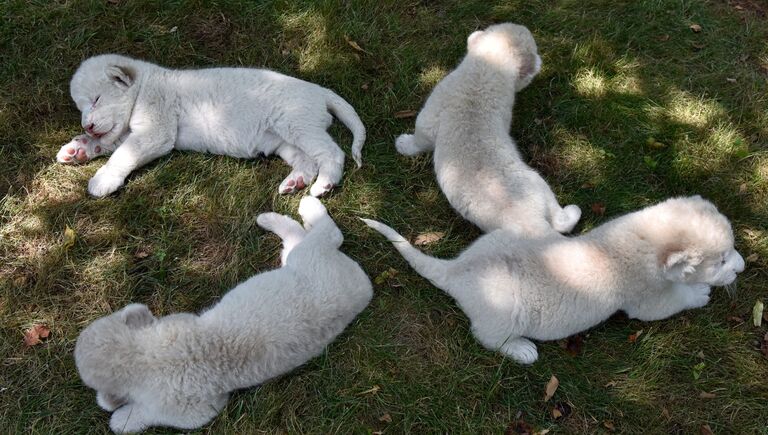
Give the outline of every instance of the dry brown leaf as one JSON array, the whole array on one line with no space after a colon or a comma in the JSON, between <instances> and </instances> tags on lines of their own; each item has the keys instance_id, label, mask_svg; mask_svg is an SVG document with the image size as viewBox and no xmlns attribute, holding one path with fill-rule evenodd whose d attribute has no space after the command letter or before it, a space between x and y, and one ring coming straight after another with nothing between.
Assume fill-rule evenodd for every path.
<instances>
[{"instance_id":1,"label":"dry brown leaf","mask_svg":"<svg viewBox=\"0 0 768 435\"><path fill-rule=\"evenodd\" d=\"M426 233L419 234L416 238L414 242L415 245L420 246L427 245L433 243L438 240L444 237L444 232L428 232Z\"/></svg>"},{"instance_id":2,"label":"dry brown leaf","mask_svg":"<svg viewBox=\"0 0 768 435\"><path fill-rule=\"evenodd\" d=\"M368 90L369 88L369 84L367 83L363 83L365 84L361 85L361 89L364 90Z\"/></svg>"},{"instance_id":3,"label":"dry brown leaf","mask_svg":"<svg viewBox=\"0 0 768 435\"><path fill-rule=\"evenodd\" d=\"M716 397L716 394L714 393L706 392L702 392L699 394L699 398L704 399L712 399Z\"/></svg>"},{"instance_id":4,"label":"dry brown leaf","mask_svg":"<svg viewBox=\"0 0 768 435\"><path fill-rule=\"evenodd\" d=\"M617 385L617 381L610 381L603 386L606 388L615 387Z\"/></svg>"},{"instance_id":5,"label":"dry brown leaf","mask_svg":"<svg viewBox=\"0 0 768 435\"><path fill-rule=\"evenodd\" d=\"M398 119L411 118L416 116L418 112L415 110L403 110L396 112L393 116Z\"/></svg>"},{"instance_id":6,"label":"dry brown leaf","mask_svg":"<svg viewBox=\"0 0 768 435\"><path fill-rule=\"evenodd\" d=\"M700 25L696 24L692 24L690 27L690 28L694 33L698 33L702 31L702 27Z\"/></svg>"},{"instance_id":7,"label":"dry brown leaf","mask_svg":"<svg viewBox=\"0 0 768 435\"><path fill-rule=\"evenodd\" d=\"M612 420L607 420L603 422L603 426L611 432L615 431L615 426Z\"/></svg>"},{"instance_id":8,"label":"dry brown leaf","mask_svg":"<svg viewBox=\"0 0 768 435\"><path fill-rule=\"evenodd\" d=\"M667 421L671 420L671 416L667 408L663 406L661 414Z\"/></svg>"},{"instance_id":9,"label":"dry brown leaf","mask_svg":"<svg viewBox=\"0 0 768 435\"><path fill-rule=\"evenodd\" d=\"M747 183L741 183L739 187L739 194L744 194L747 192L748 188L748 187Z\"/></svg>"},{"instance_id":10,"label":"dry brown leaf","mask_svg":"<svg viewBox=\"0 0 768 435\"><path fill-rule=\"evenodd\" d=\"M344 37L347 43L354 49L360 52L367 53L365 54L370 54L369 52L364 49L355 41L351 39L347 36L345 35Z\"/></svg>"},{"instance_id":11,"label":"dry brown leaf","mask_svg":"<svg viewBox=\"0 0 768 435\"><path fill-rule=\"evenodd\" d=\"M552 409L551 412L553 418L556 419L568 417L572 413L572 409L570 405L564 402L557 402Z\"/></svg>"},{"instance_id":12,"label":"dry brown leaf","mask_svg":"<svg viewBox=\"0 0 768 435\"><path fill-rule=\"evenodd\" d=\"M134 254L134 257L138 259L142 259L146 258L150 255L150 251L148 248L142 247Z\"/></svg>"},{"instance_id":13,"label":"dry brown leaf","mask_svg":"<svg viewBox=\"0 0 768 435\"><path fill-rule=\"evenodd\" d=\"M739 324L744 323L744 321L741 317L735 316L729 316L727 319L728 321Z\"/></svg>"},{"instance_id":14,"label":"dry brown leaf","mask_svg":"<svg viewBox=\"0 0 768 435\"><path fill-rule=\"evenodd\" d=\"M628 342L633 343L635 343L639 337L640 337L643 332L642 328L641 330L636 331L635 333L628 336Z\"/></svg>"},{"instance_id":15,"label":"dry brown leaf","mask_svg":"<svg viewBox=\"0 0 768 435\"><path fill-rule=\"evenodd\" d=\"M592 212L596 215L600 216L604 215L606 210L606 207L602 202L592 203L591 208Z\"/></svg>"},{"instance_id":16,"label":"dry brown leaf","mask_svg":"<svg viewBox=\"0 0 768 435\"><path fill-rule=\"evenodd\" d=\"M50 334L50 329L44 325L37 324L25 332L24 337L24 344L27 346L33 346L41 343L42 339L47 338Z\"/></svg>"},{"instance_id":17,"label":"dry brown leaf","mask_svg":"<svg viewBox=\"0 0 768 435\"><path fill-rule=\"evenodd\" d=\"M759 255L756 253L751 253L746 259L747 262L755 262L759 259Z\"/></svg>"},{"instance_id":18,"label":"dry brown leaf","mask_svg":"<svg viewBox=\"0 0 768 435\"><path fill-rule=\"evenodd\" d=\"M379 421L383 422L390 423L392 422L392 418L390 414L388 413L387 413L379 417Z\"/></svg>"},{"instance_id":19,"label":"dry brown leaf","mask_svg":"<svg viewBox=\"0 0 768 435\"><path fill-rule=\"evenodd\" d=\"M554 375L552 375L546 386L545 391L545 395L544 400L545 402L551 399L555 393L559 385L559 379Z\"/></svg>"},{"instance_id":20,"label":"dry brown leaf","mask_svg":"<svg viewBox=\"0 0 768 435\"><path fill-rule=\"evenodd\" d=\"M76 234L74 230L67 225L65 228L63 236L63 241L62 245L65 250L69 249L74 245L76 238Z\"/></svg>"},{"instance_id":21,"label":"dry brown leaf","mask_svg":"<svg viewBox=\"0 0 768 435\"><path fill-rule=\"evenodd\" d=\"M705 359L705 353L704 355L703 351L699 351L696 356L697 356L697 358L701 359Z\"/></svg>"},{"instance_id":22,"label":"dry brown leaf","mask_svg":"<svg viewBox=\"0 0 768 435\"><path fill-rule=\"evenodd\" d=\"M666 34L662 34L664 35L660 35L657 39L662 42L668 41L670 39L670 35Z\"/></svg>"},{"instance_id":23,"label":"dry brown leaf","mask_svg":"<svg viewBox=\"0 0 768 435\"><path fill-rule=\"evenodd\" d=\"M705 424L700 427L700 435L714 435L714 434L709 425L707 424Z\"/></svg>"},{"instance_id":24,"label":"dry brown leaf","mask_svg":"<svg viewBox=\"0 0 768 435\"><path fill-rule=\"evenodd\" d=\"M692 42L692 47L696 50L700 50L704 48L706 45L703 43L698 42L694 42L693 44Z\"/></svg>"}]
</instances>

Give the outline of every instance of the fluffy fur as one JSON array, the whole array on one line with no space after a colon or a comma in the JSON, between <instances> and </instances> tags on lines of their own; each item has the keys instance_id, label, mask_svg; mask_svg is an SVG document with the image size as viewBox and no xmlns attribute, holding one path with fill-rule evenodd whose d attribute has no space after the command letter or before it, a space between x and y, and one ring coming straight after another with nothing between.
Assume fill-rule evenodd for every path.
<instances>
[{"instance_id":1,"label":"fluffy fur","mask_svg":"<svg viewBox=\"0 0 768 435\"><path fill-rule=\"evenodd\" d=\"M294 169L278 188L282 194L298 191L317 177L310 190L313 196L323 195L341 180L345 155L326 131L332 120L331 111L353 132L352 157L361 166L361 151L365 136L364 126L352 107L335 93L317 85L267 70L240 68L219 68L195 70L171 70L146 62L118 55L101 55L84 60L70 82L71 95L82 115L81 124L92 137L88 145L76 139L63 147L56 158L63 163L80 163L101 154L115 152L88 183L88 193L98 197L108 195L122 186L127 175L137 168L169 152L174 148L248 158L276 153ZM88 147L101 147L98 153Z\"/></svg>"},{"instance_id":2,"label":"fluffy fur","mask_svg":"<svg viewBox=\"0 0 768 435\"><path fill-rule=\"evenodd\" d=\"M472 33L467 40L467 54L459 66L436 86L416 119L415 134L402 135L396 139L396 148L402 154L413 155L434 149L434 167L439 184L450 203L463 217L487 232L502 228L513 230L522 235L536 236L545 235L554 229L559 232L570 232L580 218L581 210L573 204L562 209L546 181L534 170L524 163L509 132L515 93L526 87L540 70L541 62L534 39L528 29L519 25L507 23L491 26L485 30Z\"/></svg>"},{"instance_id":3,"label":"fluffy fur","mask_svg":"<svg viewBox=\"0 0 768 435\"><path fill-rule=\"evenodd\" d=\"M113 411L110 426L114 432L137 432L152 426L170 426L185 429L195 429L210 421L226 405L230 391L257 385L287 372L316 356L366 307L372 296L371 282L359 265L338 250L343 240L341 233L317 198L305 197L298 208L306 227L286 216L270 213L260 215L257 221L260 226L277 234L283 241L283 266L279 269L253 276L230 291L213 307L199 315L184 313L155 318L145 305L131 304L119 311L95 321L80 333L75 350L75 360L83 383L97 391L97 404L107 411Z\"/></svg>"},{"instance_id":4,"label":"fluffy fur","mask_svg":"<svg viewBox=\"0 0 768 435\"><path fill-rule=\"evenodd\" d=\"M744 261L735 248L730 222L709 202L696 197L676 198L615 219L579 237L567 237L554 233L548 237L535 239L518 238L510 231L500 230L484 235L454 260L442 260L427 256L413 247L394 230L376 221L364 220L367 224L388 238L416 271L452 296L471 320L473 334L485 346L524 364L533 363L538 357L536 346L528 339L551 340L563 338L587 329L603 321L618 310L623 310L630 317L646 321L662 319L681 311L706 305L710 298L710 286L730 285L744 269Z\"/></svg>"}]
</instances>

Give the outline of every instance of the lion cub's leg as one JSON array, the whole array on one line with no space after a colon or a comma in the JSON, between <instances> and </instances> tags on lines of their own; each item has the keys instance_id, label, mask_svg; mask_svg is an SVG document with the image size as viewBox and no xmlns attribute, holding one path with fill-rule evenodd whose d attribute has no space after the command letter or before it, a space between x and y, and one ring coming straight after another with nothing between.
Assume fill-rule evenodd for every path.
<instances>
[{"instance_id":1,"label":"lion cub's leg","mask_svg":"<svg viewBox=\"0 0 768 435\"><path fill-rule=\"evenodd\" d=\"M73 164L84 163L98 156L111 154L117 146L115 144L107 146L102 145L99 140L84 134L75 137L68 143L61 147L57 155L57 161L66 164Z\"/></svg>"},{"instance_id":2,"label":"lion cub's leg","mask_svg":"<svg viewBox=\"0 0 768 435\"><path fill-rule=\"evenodd\" d=\"M636 306L628 307L624 310L630 318L635 318L644 321L651 321L665 319L681 311L705 306L710 301L710 286L703 284L670 283L670 288L660 295L652 295L636 303Z\"/></svg>"},{"instance_id":3,"label":"lion cub's leg","mask_svg":"<svg viewBox=\"0 0 768 435\"><path fill-rule=\"evenodd\" d=\"M281 253L281 264L285 265L289 254L304 238L306 234L305 230L299 223L287 216L272 212L260 214L257 218L257 224L266 230L274 233L282 239L283 245L283 249Z\"/></svg>"},{"instance_id":4,"label":"lion cub's leg","mask_svg":"<svg viewBox=\"0 0 768 435\"><path fill-rule=\"evenodd\" d=\"M538 352L535 344L529 340L521 337L507 340L499 349L500 352L521 364L533 364L538 358Z\"/></svg>"},{"instance_id":5,"label":"lion cub's leg","mask_svg":"<svg viewBox=\"0 0 768 435\"><path fill-rule=\"evenodd\" d=\"M277 150L277 154L288 164L293 168L291 172L282 182L279 187L279 193L284 194L288 194L297 192L305 187L312 182L317 175L318 170L317 166L311 158L300 149L289 144L283 144Z\"/></svg>"}]
</instances>

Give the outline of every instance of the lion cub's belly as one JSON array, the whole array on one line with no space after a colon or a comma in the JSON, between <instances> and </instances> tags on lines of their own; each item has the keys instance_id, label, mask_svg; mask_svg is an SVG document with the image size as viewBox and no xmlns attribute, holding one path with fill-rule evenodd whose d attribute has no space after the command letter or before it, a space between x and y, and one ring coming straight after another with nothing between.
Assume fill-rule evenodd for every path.
<instances>
[{"instance_id":1,"label":"lion cub's belly","mask_svg":"<svg viewBox=\"0 0 768 435\"><path fill-rule=\"evenodd\" d=\"M282 142L280 138L264 128L258 120L252 118L248 119L243 112L233 113L227 108L210 104L200 105L184 109L179 119L177 137L175 148L181 150L187 150L232 156L238 158L252 158L273 153Z\"/></svg>"}]
</instances>

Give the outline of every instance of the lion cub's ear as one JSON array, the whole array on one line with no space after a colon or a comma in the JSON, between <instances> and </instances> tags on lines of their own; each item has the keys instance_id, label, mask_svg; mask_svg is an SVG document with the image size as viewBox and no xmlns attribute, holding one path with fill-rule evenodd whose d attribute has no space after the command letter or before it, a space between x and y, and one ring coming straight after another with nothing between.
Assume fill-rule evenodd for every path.
<instances>
[{"instance_id":1,"label":"lion cub's ear","mask_svg":"<svg viewBox=\"0 0 768 435\"><path fill-rule=\"evenodd\" d=\"M467 39L467 50L471 49L478 38L478 37L484 33L481 29L470 34Z\"/></svg>"},{"instance_id":2,"label":"lion cub's ear","mask_svg":"<svg viewBox=\"0 0 768 435\"><path fill-rule=\"evenodd\" d=\"M128 88L133 84L135 77L135 72L131 68L124 66L115 65L111 65L106 67L105 72L108 77L115 85L124 90Z\"/></svg>"},{"instance_id":3,"label":"lion cub's ear","mask_svg":"<svg viewBox=\"0 0 768 435\"><path fill-rule=\"evenodd\" d=\"M122 309L122 317L127 326L135 329L150 326L156 319L146 305L142 304L131 304Z\"/></svg>"},{"instance_id":4,"label":"lion cub's ear","mask_svg":"<svg viewBox=\"0 0 768 435\"><path fill-rule=\"evenodd\" d=\"M695 267L700 264L702 260L701 255L691 250L683 250L669 249L664 252L661 259L662 263L664 276L669 280L677 282L682 282L686 280L687 276L695 271Z\"/></svg>"}]
</instances>

